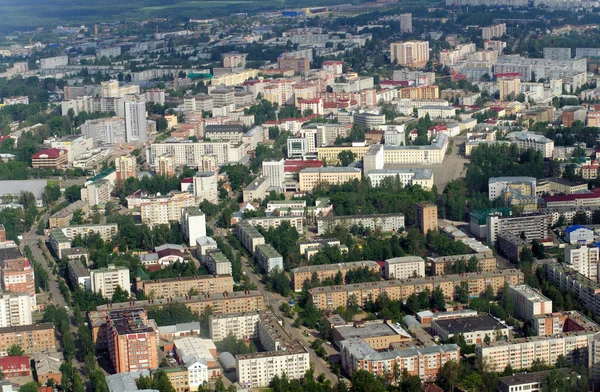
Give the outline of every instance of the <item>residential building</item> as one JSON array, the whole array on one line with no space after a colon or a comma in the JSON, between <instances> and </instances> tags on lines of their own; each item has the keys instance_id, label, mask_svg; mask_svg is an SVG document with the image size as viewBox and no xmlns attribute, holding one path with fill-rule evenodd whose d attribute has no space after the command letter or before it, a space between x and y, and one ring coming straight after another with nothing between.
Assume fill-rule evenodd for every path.
<instances>
[{"instance_id":1,"label":"residential building","mask_svg":"<svg viewBox=\"0 0 600 392\"><path fill-rule=\"evenodd\" d=\"M246 64L246 60L247 54L245 53L231 52L221 54L221 62L223 67L228 68L245 68Z\"/></svg>"},{"instance_id":2,"label":"residential building","mask_svg":"<svg viewBox=\"0 0 600 392\"><path fill-rule=\"evenodd\" d=\"M117 234L118 228L117 224L91 224L89 225L72 225L65 227L55 229L50 232L49 238L51 247L59 258L63 258L63 250L71 248L71 242L77 235L81 235L83 237L91 232L98 233L103 240L106 241L110 240Z\"/></svg>"},{"instance_id":3,"label":"residential building","mask_svg":"<svg viewBox=\"0 0 600 392\"><path fill-rule=\"evenodd\" d=\"M237 237L247 250L253 254L254 254L257 245L265 244L265 240L263 236L258 231L254 226L245 221L242 221L237 223L235 231Z\"/></svg>"},{"instance_id":4,"label":"residential building","mask_svg":"<svg viewBox=\"0 0 600 392\"><path fill-rule=\"evenodd\" d=\"M502 24L498 24L482 28L482 39L485 40L490 40L494 38L500 38L504 35L506 34L506 24L504 23L500 23Z\"/></svg>"},{"instance_id":5,"label":"residential building","mask_svg":"<svg viewBox=\"0 0 600 392\"><path fill-rule=\"evenodd\" d=\"M600 261L600 255L599 248L595 246L588 247L586 246L569 246L564 248L564 259L566 264L571 268L586 277L594 281L598 281L598 268Z\"/></svg>"},{"instance_id":6,"label":"residential building","mask_svg":"<svg viewBox=\"0 0 600 392\"><path fill-rule=\"evenodd\" d=\"M60 368L63 362L63 357L62 353L54 352L52 353L41 353L33 356L33 361L38 382L45 384L51 379L54 381L55 385L61 384L62 374Z\"/></svg>"},{"instance_id":7,"label":"residential building","mask_svg":"<svg viewBox=\"0 0 600 392\"><path fill-rule=\"evenodd\" d=\"M257 325L260 319L260 312L256 311L246 312L229 314L213 315L209 316L209 333L210 339L216 342L221 341L231 334L237 339L241 339L245 340L257 338L258 336Z\"/></svg>"},{"instance_id":8,"label":"residential building","mask_svg":"<svg viewBox=\"0 0 600 392\"><path fill-rule=\"evenodd\" d=\"M533 149L541 152L544 158L552 158L552 154L554 149L554 141L542 135L531 132L523 132L519 131L508 133L506 136L512 143L517 145L521 149Z\"/></svg>"},{"instance_id":9,"label":"residential building","mask_svg":"<svg viewBox=\"0 0 600 392\"><path fill-rule=\"evenodd\" d=\"M498 321L494 318L487 314L482 315L452 319L439 319L431 321L431 330L434 336L439 336L441 341L447 341L453 337L462 334L467 344L481 344L487 341L492 342L498 340L498 334L505 338L509 337L510 330L508 326Z\"/></svg>"},{"instance_id":10,"label":"residential building","mask_svg":"<svg viewBox=\"0 0 600 392\"><path fill-rule=\"evenodd\" d=\"M397 280L410 278L413 277L425 277L425 262L423 258L416 256L406 256L404 257L398 257L385 260L384 271L384 275L386 279L391 280L397 279Z\"/></svg>"},{"instance_id":11,"label":"residential building","mask_svg":"<svg viewBox=\"0 0 600 392\"><path fill-rule=\"evenodd\" d=\"M404 14L400 14L400 33L412 33L413 28L412 25L412 14L410 13L406 13Z\"/></svg>"},{"instance_id":12,"label":"residential building","mask_svg":"<svg viewBox=\"0 0 600 392\"><path fill-rule=\"evenodd\" d=\"M423 382L432 382L436 380L439 372L446 362L453 361L460 362L460 348L455 344L448 344L425 347L411 347L404 349L381 352L377 351L361 338L353 338L342 341L340 350L343 370L350 375L359 370L364 370L378 377L384 377L388 383L396 382L393 377L393 369L398 368L400 372L407 371L409 375L420 377Z\"/></svg>"},{"instance_id":13,"label":"residential building","mask_svg":"<svg viewBox=\"0 0 600 392\"><path fill-rule=\"evenodd\" d=\"M205 214L197 207L183 207L182 212L181 227L183 236L187 241L190 246L194 246L198 238L206 236L206 221Z\"/></svg>"},{"instance_id":14,"label":"residential building","mask_svg":"<svg viewBox=\"0 0 600 392\"><path fill-rule=\"evenodd\" d=\"M422 234L426 234L430 231L437 231L438 227L438 210L436 204L426 203L416 203L416 223L418 227Z\"/></svg>"},{"instance_id":15,"label":"residential building","mask_svg":"<svg viewBox=\"0 0 600 392\"><path fill-rule=\"evenodd\" d=\"M224 124L220 125L206 125L204 132L204 136L212 140L230 141L231 142L238 143L242 141L242 137L244 133L244 129L242 125L236 124ZM227 100L223 102L223 106L227 106L228 102ZM212 96L218 97L218 93L216 96L214 91ZM231 90L231 95L233 98L233 90ZM216 100L214 104L218 104L218 100Z\"/></svg>"},{"instance_id":16,"label":"residential building","mask_svg":"<svg viewBox=\"0 0 600 392\"><path fill-rule=\"evenodd\" d=\"M220 275L225 274L232 275L232 268L230 260L220 251L215 249L207 251L206 256L204 259L204 263L211 274Z\"/></svg>"},{"instance_id":17,"label":"residential building","mask_svg":"<svg viewBox=\"0 0 600 392\"><path fill-rule=\"evenodd\" d=\"M67 150L53 148L42 150L36 153L31 156L32 163L32 167L36 168L60 169L67 165L68 161L68 154Z\"/></svg>"},{"instance_id":18,"label":"residential building","mask_svg":"<svg viewBox=\"0 0 600 392\"><path fill-rule=\"evenodd\" d=\"M344 227L349 229L353 226L363 227L372 231L377 229L383 232L399 232L405 228L404 214L377 214L375 215L334 216L317 217L317 233L320 235L333 230L337 226Z\"/></svg>"},{"instance_id":19,"label":"residential building","mask_svg":"<svg viewBox=\"0 0 600 392\"><path fill-rule=\"evenodd\" d=\"M388 350L392 345L406 343L412 341L412 336L401 327L399 323L393 323L389 320L357 321L348 323L339 316L333 314L328 320L331 327L331 339L336 346L340 347L342 341L350 339L362 339L375 350Z\"/></svg>"},{"instance_id":20,"label":"residential building","mask_svg":"<svg viewBox=\"0 0 600 392\"><path fill-rule=\"evenodd\" d=\"M261 226L267 230L272 227L277 228L286 221L291 227L295 228L298 233L303 233L303 218L298 216L272 216L270 217L259 217L246 219L243 221L253 226Z\"/></svg>"},{"instance_id":21,"label":"residential building","mask_svg":"<svg viewBox=\"0 0 600 392\"><path fill-rule=\"evenodd\" d=\"M511 74L504 75L497 75L497 81L499 89L499 98L504 101L506 100L511 101L515 100L518 95L519 95L520 91L521 78L520 75L514 76Z\"/></svg>"},{"instance_id":22,"label":"residential building","mask_svg":"<svg viewBox=\"0 0 600 392\"><path fill-rule=\"evenodd\" d=\"M269 186L278 188L282 189L284 180L285 180L284 165L285 160L283 159L278 160L274 159L265 159L262 164L263 175L268 179Z\"/></svg>"},{"instance_id":23,"label":"residential building","mask_svg":"<svg viewBox=\"0 0 600 392\"><path fill-rule=\"evenodd\" d=\"M175 165L180 166L200 167L205 160L207 155L215 155L218 165L229 163L237 162L245 156L245 143L235 143L228 141L214 141L198 142L196 143L188 141L184 142L152 143L150 147L148 162L152 165L159 156L170 153L173 157Z\"/></svg>"},{"instance_id":24,"label":"residential building","mask_svg":"<svg viewBox=\"0 0 600 392\"><path fill-rule=\"evenodd\" d=\"M33 304L35 307L35 285L34 270L30 261L26 258L17 258L19 259L4 260L0 273L2 277L2 290L14 293L24 293L33 297Z\"/></svg>"},{"instance_id":25,"label":"residential building","mask_svg":"<svg viewBox=\"0 0 600 392\"><path fill-rule=\"evenodd\" d=\"M544 214L533 214L529 215L504 217L496 216L488 216L486 224L487 226L487 240L489 244L495 244L498 234L507 232L516 236L520 236L523 232L527 241L536 240L542 240L548 238L548 230L550 223L551 216Z\"/></svg>"},{"instance_id":26,"label":"residential building","mask_svg":"<svg viewBox=\"0 0 600 392\"><path fill-rule=\"evenodd\" d=\"M142 222L150 226L164 224L168 224L173 221L180 222L183 208L195 206L196 202L195 198L192 194L185 192L173 191L164 196L160 195L147 196L142 198L140 208L140 213Z\"/></svg>"},{"instance_id":27,"label":"residential building","mask_svg":"<svg viewBox=\"0 0 600 392\"><path fill-rule=\"evenodd\" d=\"M524 249L527 249L531 250L532 244L528 241L522 239L520 235L514 234L510 232L499 232L496 237L496 247L499 253L503 255L509 260L513 262L517 262L521 260L521 256Z\"/></svg>"},{"instance_id":28,"label":"residential building","mask_svg":"<svg viewBox=\"0 0 600 392\"><path fill-rule=\"evenodd\" d=\"M138 292L143 291L146 296L150 298L161 298L184 297L195 292L195 295L204 295L216 293L233 292L233 280L231 275L204 275L202 276L191 276L171 278L147 280L140 280L136 281L136 287Z\"/></svg>"},{"instance_id":29,"label":"residential building","mask_svg":"<svg viewBox=\"0 0 600 392\"><path fill-rule=\"evenodd\" d=\"M538 336L548 336L559 335L566 332L589 329L590 330L598 329L598 325L577 311L560 311L556 312L536 315L531 319L533 331Z\"/></svg>"},{"instance_id":30,"label":"residential building","mask_svg":"<svg viewBox=\"0 0 600 392\"><path fill-rule=\"evenodd\" d=\"M148 89L150 90L146 90L146 101L149 102L155 103L160 105L164 105L165 103L165 90L161 89Z\"/></svg>"},{"instance_id":31,"label":"residential building","mask_svg":"<svg viewBox=\"0 0 600 392\"><path fill-rule=\"evenodd\" d=\"M73 287L80 287L86 290L91 290L91 285L90 270L83 266L83 265L79 259L75 259L73 260L69 260L68 265L68 274Z\"/></svg>"},{"instance_id":32,"label":"residential building","mask_svg":"<svg viewBox=\"0 0 600 392\"><path fill-rule=\"evenodd\" d=\"M509 287L509 292L515 303L515 317L525 320L531 320L536 316L549 313L552 313L552 301L536 290L527 285L521 285L517 286L513 286Z\"/></svg>"},{"instance_id":33,"label":"residential building","mask_svg":"<svg viewBox=\"0 0 600 392\"><path fill-rule=\"evenodd\" d=\"M144 101L131 100L125 102L124 105L126 140L128 143L135 142L145 142L147 138L146 106Z\"/></svg>"},{"instance_id":34,"label":"residential building","mask_svg":"<svg viewBox=\"0 0 600 392\"><path fill-rule=\"evenodd\" d=\"M217 250L217 244L215 240L210 237L204 236L206 237L200 237L196 239L196 256L198 260L202 263L206 262L208 252L213 250Z\"/></svg>"},{"instance_id":35,"label":"residential building","mask_svg":"<svg viewBox=\"0 0 600 392\"><path fill-rule=\"evenodd\" d=\"M205 200L209 201L210 203L217 204L219 200L218 195L218 171L199 171L193 178L193 193L196 198L196 201L200 203Z\"/></svg>"},{"instance_id":36,"label":"residential building","mask_svg":"<svg viewBox=\"0 0 600 392\"><path fill-rule=\"evenodd\" d=\"M87 184L80 190L81 201L82 200L87 203L89 208L93 208L94 206L103 205L110 201L110 194L113 188L109 180L105 179L99 179L95 181Z\"/></svg>"},{"instance_id":37,"label":"residential building","mask_svg":"<svg viewBox=\"0 0 600 392\"><path fill-rule=\"evenodd\" d=\"M500 377L498 381L498 387L500 392L516 392L520 391L537 392L542 392L543 390L544 384L547 379L554 370L543 371L528 373L522 372L512 376ZM571 375L571 369L567 368L557 369L556 370L561 378L569 378Z\"/></svg>"},{"instance_id":38,"label":"residential building","mask_svg":"<svg viewBox=\"0 0 600 392\"><path fill-rule=\"evenodd\" d=\"M345 282L345 277L348 271L365 268L373 272L380 273L381 268L377 262L371 261L359 261L357 262L352 262L333 264L317 265L303 266L295 268L291 270L292 278L292 286L295 292L301 291L306 280L311 281L315 273L320 283L321 282L327 279L333 279L340 273L343 281Z\"/></svg>"},{"instance_id":39,"label":"residential building","mask_svg":"<svg viewBox=\"0 0 600 392\"><path fill-rule=\"evenodd\" d=\"M136 178L137 168L136 157L129 155L124 156L120 156L115 158L115 163L116 175L117 181L123 181L127 179L132 177Z\"/></svg>"},{"instance_id":40,"label":"residential building","mask_svg":"<svg viewBox=\"0 0 600 392\"><path fill-rule=\"evenodd\" d=\"M360 306L364 306L369 299L375 301L384 292L391 300L405 300L412 293L418 293L426 289L432 291L438 287L443 291L445 298L452 300L455 296L456 287L462 282L468 282L469 296L478 296L490 287L494 293L498 293L506 283L515 285L523 282L523 274L517 270L504 270L495 272L479 272L454 275L447 275L378 282L314 288L310 290L310 297L316 307L323 310L333 310L340 306L347 307L351 298Z\"/></svg>"},{"instance_id":41,"label":"residential building","mask_svg":"<svg viewBox=\"0 0 600 392\"><path fill-rule=\"evenodd\" d=\"M159 363L158 358L158 332L157 327L153 320L148 319L145 310L139 309L117 310L110 310L106 319L108 343L108 350L113 367L117 373L155 369L158 368Z\"/></svg>"},{"instance_id":42,"label":"residential building","mask_svg":"<svg viewBox=\"0 0 600 392\"><path fill-rule=\"evenodd\" d=\"M243 193L243 202L251 202L255 200L261 200L267 195L267 191L270 185L270 181L268 177L262 176L257 178L249 184L244 188Z\"/></svg>"},{"instance_id":43,"label":"residential building","mask_svg":"<svg viewBox=\"0 0 600 392\"><path fill-rule=\"evenodd\" d=\"M112 145L126 142L125 119L120 117L114 117L110 118L104 118L92 120L87 120L81 127L82 134L88 139L92 140L95 147L106 145Z\"/></svg>"},{"instance_id":44,"label":"residential building","mask_svg":"<svg viewBox=\"0 0 600 392\"><path fill-rule=\"evenodd\" d=\"M171 177L175 176L175 166L173 156L169 154L165 154L160 156L155 159L154 164L155 171L157 176Z\"/></svg>"},{"instance_id":45,"label":"residential building","mask_svg":"<svg viewBox=\"0 0 600 392\"><path fill-rule=\"evenodd\" d=\"M318 185L324 183L335 185L337 185L361 179L361 169L350 167L322 167L320 168L308 168L304 169L299 172L299 183L300 191L311 191Z\"/></svg>"},{"instance_id":46,"label":"residential building","mask_svg":"<svg viewBox=\"0 0 600 392\"><path fill-rule=\"evenodd\" d=\"M310 71L310 59L306 58L287 58L279 57L277 60L279 69L290 69L297 73L304 74Z\"/></svg>"},{"instance_id":47,"label":"residential building","mask_svg":"<svg viewBox=\"0 0 600 392\"><path fill-rule=\"evenodd\" d=\"M54 326L50 323L40 323L40 324L16 326L0 328L0 354L5 357L9 349L14 345L19 345L26 355L38 354L44 352L56 352L57 348Z\"/></svg>"},{"instance_id":48,"label":"residential building","mask_svg":"<svg viewBox=\"0 0 600 392\"><path fill-rule=\"evenodd\" d=\"M580 122L585 125L587 116L587 109L582 106L564 106L562 109L562 125L565 127L572 127L576 120Z\"/></svg>"},{"instance_id":49,"label":"residential building","mask_svg":"<svg viewBox=\"0 0 600 392\"><path fill-rule=\"evenodd\" d=\"M561 290L571 292L574 297L578 298L583 309L590 312L594 315L600 314L600 286L597 281L586 277L563 263L552 263L546 265L546 275L549 281L558 286Z\"/></svg>"},{"instance_id":50,"label":"residential building","mask_svg":"<svg viewBox=\"0 0 600 392\"><path fill-rule=\"evenodd\" d=\"M13 293L5 291L4 293L0 294L0 328L27 325L33 324L32 315L32 311L36 308L35 293L32 297L29 293Z\"/></svg>"},{"instance_id":51,"label":"residential building","mask_svg":"<svg viewBox=\"0 0 600 392\"><path fill-rule=\"evenodd\" d=\"M391 63L395 62L399 65L412 68L419 68L424 67L429 59L429 41L407 41L405 42L401 42L391 43Z\"/></svg>"},{"instance_id":52,"label":"residential building","mask_svg":"<svg viewBox=\"0 0 600 392\"><path fill-rule=\"evenodd\" d=\"M463 261L467 266L470 262L470 260L477 260L477 271L486 272L493 272L497 270L497 263L496 258L493 254L485 253L476 253L474 254L468 254L449 256L443 256L435 258L428 258L428 260L431 264L431 274L437 276L446 274L453 270L454 265L459 261Z\"/></svg>"},{"instance_id":53,"label":"residential building","mask_svg":"<svg viewBox=\"0 0 600 392\"><path fill-rule=\"evenodd\" d=\"M272 246L268 244L262 245L256 245L256 251L254 257L261 270L268 274L274 271L283 271L283 257Z\"/></svg>"},{"instance_id":54,"label":"residential building","mask_svg":"<svg viewBox=\"0 0 600 392\"><path fill-rule=\"evenodd\" d=\"M5 379L8 380L13 379L17 377L31 377L30 359L26 356L8 356L0 358L0 370L3 374Z\"/></svg>"},{"instance_id":55,"label":"residential building","mask_svg":"<svg viewBox=\"0 0 600 392\"><path fill-rule=\"evenodd\" d=\"M115 291L118 286L124 291L130 295L131 294L130 287L130 276L128 267L119 266L115 266L111 264L107 268L93 269L90 272L90 277L91 289L93 292L100 293L106 298L111 299Z\"/></svg>"}]
</instances>

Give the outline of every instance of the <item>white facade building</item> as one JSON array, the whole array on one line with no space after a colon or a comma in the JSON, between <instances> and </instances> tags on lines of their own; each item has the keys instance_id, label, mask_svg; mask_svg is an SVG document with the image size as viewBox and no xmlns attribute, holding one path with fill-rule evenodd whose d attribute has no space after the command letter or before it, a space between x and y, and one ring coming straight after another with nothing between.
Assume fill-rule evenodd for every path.
<instances>
[{"instance_id":1,"label":"white facade building","mask_svg":"<svg viewBox=\"0 0 600 392\"><path fill-rule=\"evenodd\" d=\"M284 159L277 160L271 159L265 159L262 164L263 171L263 175L267 178L270 186L275 187L282 188L285 180L284 165Z\"/></svg>"},{"instance_id":2,"label":"white facade building","mask_svg":"<svg viewBox=\"0 0 600 392\"><path fill-rule=\"evenodd\" d=\"M213 204L218 204L219 199L218 196L218 174L215 170L215 172L197 172L193 179L193 193L196 198L196 202L200 203L205 200L206 200Z\"/></svg>"},{"instance_id":3,"label":"white facade building","mask_svg":"<svg viewBox=\"0 0 600 392\"><path fill-rule=\"evenodd\" d=\"M386 260L385 261L384 273L386 279L391 280L405 279L413 277L421 277L425 276L425 262L423 258L416 256L408 256L404 257L398 257Z\"/></svg>"},{"instance_id":4,"label":"white facade building","mask_svg":"<svg viewBox=\"0 0 600 392\"><path fill-rule=\"evenodd\" d=\"M584 246L578 247L573 247L571 246L564 249L564 259L567 264L576 271L581 274L594 281L597 281L598 275L599 252L599 248L595 247L588 247Z\"/></svg>"},{"instance_id":5,"label":"white facade building","mask_svg":"<svg viewBox=\"0 0 600 392\"><path fill-rule=\"evenodd\" d=\"M128 267L110 265L106 268L96 269L90 271L91 290L95 292L101 292L105 298L111 299L118 285L131 296L130 287L130 275Z\"/></svg>"},{"instance_id":6,"label":"white facade building","mask_svg":"<svg viewBox=\"0 0 600 392\"><path fill-rule=\"evenodd\" d=\"M206 236L206 223L205 214L196 207L187 207L182 209L182 215L181 226L184 239L187 239L189 246L194 246L198 238Z\"/></svg>"},{"instance_id":7,"label":"white facade building","mask_svg":"<svg viewBox=\"0 0 600 392\"><path fill-rule=\"evenodd\" d=\"M5 292L0 295L0 327L10 327L33 324L31 311L35 304L35 296L32 298L29 294L23 293L13 293Z\"/></svg>"},{"instance_id":8,"label":"white facade building","mask_svg":"<svg viewBox=\"0 0 600 392\"><path fill-rule=\"evenodd\" d=\"M127 142L145 142L147 138L147 131L146 108L144 101L135 101L134 100L125 102L125 117L126 139Z\"/></svg>"}]
</instances>

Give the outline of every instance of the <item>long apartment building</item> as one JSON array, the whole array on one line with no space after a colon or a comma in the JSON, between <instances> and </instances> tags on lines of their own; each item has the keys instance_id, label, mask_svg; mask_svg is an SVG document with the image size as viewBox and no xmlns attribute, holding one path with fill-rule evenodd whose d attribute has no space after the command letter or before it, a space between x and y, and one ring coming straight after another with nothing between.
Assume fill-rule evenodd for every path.
<instances>
[{"instance_id":1,"label":"long apartment building","mask_svg":"<svg viewBox=\"0 0 600 392\"><path fill-rule=\"evenodd\" d=\"M383 272L386 279L404 279L412 277L421 277L425 276L425 261L423 258L416 256L407 256L403 257L398 257L385 260Z\"/></svg>"},{"instance_id":2,"label":"long apartment building","mask_svg":"<svg viewBox=\"0 0 600 392\"><path fill-rule=\"evenodd\" d=\"M533 214L531 215L515 216L503 217L495 215L488 216L486 224L487 228L487 241L491 244L495 244L498 234L503 233L509 233L513 235L520 236L523 232L528 241L534 240L542 240L548 238L549 232L548 232L552 219L551 215L543 214Z\"/></svg>"},{"instance_id":3,"label":"long apartment building","mask_svg":"<svg viewBox=\"0 0 600 392\"><path fill-rule=\"evenodd\" d=\"M448 256L443 256L435 258L428 258L428 260L431 264L431 274L437 276L445 274L447 269L449 269L459 261L464 261L466 265L471 258L477 259L477 269L481 272L493 272L497 270L497 263L496 258L493 254L487 253L476 253L474 254L467 254Z\"/></svg>"},{"instance_id":4,"label":"long apartment building","mask_svg":"<svg viewBox=\"0 0 600 392\"><path fill-rule=\"evenodd\" d=\"M586 246L569 246L564 248L564 261L568 266L577 272L594 281L598 281L598 268L600 261L600 249L595 246L588 247Z\"/></svg>"},{"instance_id":5,"label":"long apartment building","mask_svg":"<svg viewBox=\"0 0 600 392\"><path fill-rule=\"evenodd\" d=\"M159 195L143 197L141 200L140 212L142 223L149 225L153 225L168 224L174 221L178 222L181 221L182 209L186 207L194 207L196 203L194 195L187 192L172 192L163 196Z\"/></svg>"},{"instance_id":6,"label":"long apartment building","mask_svg":"<svg viewBox=\"0 0 600 392\"><path fill-rule=\"evenodd\" d=\"M50 323L40 323L42 324L15 326L0 328L0 354L5 357L8 351L13 345L17 345L21 347L26 355L37 354L47 351L52 352L56 352L57 348L54 326Z\"/></svg>"},{"instance_id":7,"label":"long apartment building","mask_svg":"<svg viewBox=\"0 0 600 392\"><path fill-rule=\"evenodd\" d=\"M114 369L118 373L156 369L159 363L158 358L158 329L154 321L148 319L145 309L134 309L110 311L106 318L109 355Z\"/></svg>"},{"instance_id":8,"label":"long apartment building","mask_svg":"<svg viewBox=\"0 0 600 392\"><path fill-rule=\"evenodd\" d=\"M521 149L533 149L541 152L544 158L552 158L552 154L554 149L554 141L542 135L531 132L511 132L506 136L512 143L517 145Z\"/></svg>"},{"instance_id":9,"label":"long apartment building","mask_svg":"<svg viewBox=\"0 0 600 392\"><path fill-rule=\"evenodd\" d=\"M236 355L236 370L239 384L255 387L265 387L269 385L273 377L285 375L290 379L302 379L311 365L309 353L302 342L291 337L283 327L283 322L273 312L265 312L260 314L260 318L257 327L259 340L265 352Z\"/></svg>"},{"instance_id":10,"label":"long apartment building","mask_svg":"<svg viewBox=\"0 0 600 392\"><path fill-rule=\"evenodd\" d=\"M327 232L333 230L337 226L345 227L349 229L354 226L361 226L372 231L377 229L383 232L399 232L400 230L405 228L405 221L404 214L377 214L373 215L338 216L317 217L317 231L320 236Z\"/></svg>"},{"instance_id":11,"label":"long apartment building","mask_svg":"<svg viewBox=\"0 0 600 392\"><path fill-rule=\"evenodd\" d=\"M142 290L148 298L163 298L182 297L194 292L198 294L206 294L215 293L232 292L234 283L231 275L206 275L202 276L194 276L138 281L135 283L138 291Z\"/></svg>"},{"instance_id":12,"label":"long apartment building","mask_svg":"<svg viewBox=\"0 0 600 392\"><path fill-rule=\"evenodd\" d=\"M300 191L311 191L320 184L338 185L356 180L360 181L362 174L361 169L350 167L321 167L319 168L308 168L304 169L299 172L299 187Z\"/></svg>"},{"instance_id":13,"label":"long apartment building","mask_svg":"<svg viewBox=\"0 0 600 392\"><path fill-rule=\"evenodd\" d=\"M559 287L562 291L571 292L577 298L584 309L595 315L600 315L600 284L590 279L561 263L546 264L546 273L548 280L552 282Z\"/></svg>"},{"instance_id":14,"label":"long apartment building","mask_svg":"<svg viewBox=\"0 0 600 392\"><path fill-rule=\"evenodd\" d=\"M255 227L260 226L267 230L270 228L276 228L280 226L285 222L289 223L291 227L295 228L298 233L303 233L303 218L295 216L272 216L270 217L259 217L246 219L242 221L247 223Z\"/></svg>"},{"instance_id":15,"label":"long apartment building","mask_svg":"<svg viewBox=\"0 0 600 392\"><path fill-rule=\"evenodd\" d=\"M240 161L245 155L245 145L242 141L236 143L228 141L213 141L209 142L197 142L199 143L186 142L152 143L148 152L148 162L152 165L161 155L170 154L173 158L174 165L180 166L201 167L204 157L209 155L216 156L217 164L220 165Z\"/></svg>"},{"instance_id":16,"label":"long apartment building","mask_svg":"<svg viewBox=\"0 0 600 392\"><path fill-rule=\"evenodd\" d=\"M462 282L467 282L469 290L469 296L477 296L490 287L496 295L506 284L515 285L523 283L523 274L517 270L512 269L486 273L482 272L408 279L324 287L310 289L310 297L316 307L323 310L333 310L340 306L347 307L352 296L357 304L362 307L371 299L375 301L381 294L386 293L391 300L403 300L413 293L417 294L427 289L431 292L437 287L441 289L446 299L453 300L455 296L457 286Z\"/></svg>"},{"instance_id":17,"label":"long apartment building","mask_svg":"<svg viewBox=\"0 0 600 392\"><path fill-rule=\"evenodd\" d=\"M49 218L49 228L52 229L59 227L63 227L69 225L75 211L80 210L86 215L89 211L89 207L87 203L83 200L79 200L75 202L68 205L68 206L53 214Z\"/></svg>"},{"instance_id":18,"label":"long apartment building","mask_svg":"<svg viewBox=\"0 0 600 392\"><path fill-rule=\"evenodd\" d=\"M240 221L236 226L235 233L237 237L245 248L253 254L255 251L257 246L260 245L265 244L265 240L261 233L252 225L246 221Z\"/></svg>"},{"instance_id":19,"label":"long apartment building","mask_svg":"<svg viewBox=\"0 0 600 392\"><path fill-rule=\"evenodd\" d=\"M552 301L536 290L527 285L509 286L509 293L514 300L515 304L515 316L524 320L532 320L535 316L552 313Z\"/></svg>"},{"instance_id":20,"label":"long apartment building","mask_svg":"<svg viewBox=\"0 0 600 392\"><path fill-rule=\"evenodd\" d=\"M79 235L83 237L92 233L96 233L105 241L109 241L117 234L118 230L117 224L94 224L90 225L72 225L55 229L50 232L49 238L50 246L58 257L62 258L64 249L70 249L72 240Z\"/></svg>"},{"instance_id":21,"label":"long apartment building","mask_svg":"<svg viewBox=\"0 0 600 392\"><path fill-rule=\"evenodd\" d=\"M367 268L373 272L380 272L381 268L377 262L373 261L359 261L357 262L353 262L333 264L302 266L291 270L292 278L292 284L294 291L298 292L302 290L303 285L306 280L310 281L315 273L320 281L330 278L335 278L339 272L344 280L347 272L358 269Z\"/></svg>"},{"instance_id":22,"label":"long apartment building","mask_svg":"<svg viewBox=\"0 0 600 392\"><path fill-rule=\"evenodd\" d=\"M448 344L425 347L413 347L397 350L393 349L381 352L377 351L361 338L351 338L340 342L341 350L342 368L350 375L360 370L364 370L378 377L384 377L389 384L397 381L393 379L394 369L399 369L400 373L407 369L408 375L419 376L423 382L432 382L436 380L439 372L446 362L453 360L460 363L460 348L455 344Z\"/></svg>"}]
</instances>

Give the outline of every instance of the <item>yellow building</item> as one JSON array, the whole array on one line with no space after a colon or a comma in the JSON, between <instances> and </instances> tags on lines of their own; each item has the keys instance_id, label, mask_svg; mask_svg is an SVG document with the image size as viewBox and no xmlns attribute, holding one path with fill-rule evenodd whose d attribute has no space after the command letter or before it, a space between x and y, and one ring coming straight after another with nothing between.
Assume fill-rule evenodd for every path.
<instances>
[{"instance_id":1,"label":"yellow building","mask_svg":"<svg viewBox=\"0 0 600 392\"><path fill-rule=\"evenodd\" d=\"M252 69L248 69L241 72L222 75L214 77L210 80L212 85L217 85L232 86L239 85L251 78L256 78L258 75L258 70Z\"/></svg>"},{"instance_id":2,"label":"yellow building","mask_svg":"<svg viewBox=\"0 0 600 392\"><path fill-rule=\"evenodd\" d=\"M427 85L425 86L409 87L403 88L399 90L399 98L416 99L439 99L439 86L435 85Z\"/></svg>"},{"instance_id":3,"label":"yellow building","mask_svg":"<svg viewBox=\"0 0 600 392\"><path fill-rule=\"evenodd\" d=\"M304 169L299 172L299 185L300 191L311 191L318 185L322 183L335 184L340 184L353 181L354 180L360 180L362 173L360 169L348 167L322 167L320 168L310 168Z\"/></svg>"},{"instance_id":4,"label":"yellow building","mask_svg":"<svg viewBox=\"0 0 600 392\"><path fill-rule=\"evenodd\" d=\"M502 100L515 100L519 94L520 84L520 77L502 77L498 79L498 83L500 94L499 98Z\"/></svg>"},{"instance_id":5,"label":"yellow building","mask_svg":"<svg viewBox=\"0 0 600 392\"><path fill-rule=\"evenodd\" d=\"M401 42L391 43L390 52L391 50L391 61L403 66L416 68L419 67L424 67L429 60L429 41L407 41L405 42Z\"/></svg>"},{"instance_id":6,"label":"yellow building","mask_svg":"<svg viewBox=\"0 0 600 392\"><path fill-rule=\"evenodd\" d=\"M329 164L335 165L340 163L338 156L340 152L347 151L352 151L355 155L355 160L358 161L362 160L365 154L369 148L369 146L357 146L359 147L351 146L334 146L330 147L321 147L317 149L318 160L323 161Z\"/></svg>"}]
</instances>

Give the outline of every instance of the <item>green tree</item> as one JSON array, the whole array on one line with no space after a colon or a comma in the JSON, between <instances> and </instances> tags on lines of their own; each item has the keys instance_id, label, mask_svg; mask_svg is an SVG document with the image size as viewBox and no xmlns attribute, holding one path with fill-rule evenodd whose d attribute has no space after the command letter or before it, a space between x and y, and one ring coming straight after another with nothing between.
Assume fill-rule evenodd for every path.
<instances>
[{"instance_id":1,"label":"green tree","mask_svg":"<svg viewBox=\"0 0 600 392\"><path fill-rule=\"evenodd\" d=\"M19 392L37 392L38 390L38 385L37 383L32 381L24 384L19 387Z\"/></svg>"},{"instance_id":2,"label":"green tree","mask_svg":"<svg viewBox=\"0 0 600 392\"><path fill-rule=\"evenodd\" d=\"M458 382L460 378L460 366L458 362L454 360L451 360L446 362L440 370L440 384L444 390L449 391L453 391Z\"/></svg>"},{"instance_id":3,"label":"green tree","mask_svg":"<svg viewBox=\"0 0 600 392\"><path fill-rule=\"evenodd\" d=\"M22 356L24 355L24 351L21 347L21 346L14 344L16 345L12 345L7 351L8 356Z\"/></svg>"},{"instance_id":4,"label":"green tree","mask_svg":"<svg viewBox=\"0 0 600 392\"><path fill-rule=\"evenodd\" d=\"M342 150L338 155L338 159L340 162L341 166L345 167L349 165L354 162L355 162L356 158L356 154L353 151L349 150Z\"/></svg>"}]
</instances>

